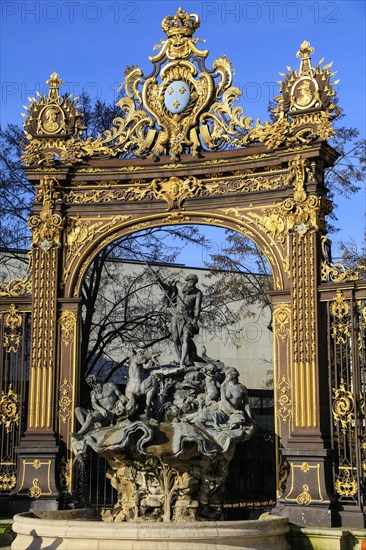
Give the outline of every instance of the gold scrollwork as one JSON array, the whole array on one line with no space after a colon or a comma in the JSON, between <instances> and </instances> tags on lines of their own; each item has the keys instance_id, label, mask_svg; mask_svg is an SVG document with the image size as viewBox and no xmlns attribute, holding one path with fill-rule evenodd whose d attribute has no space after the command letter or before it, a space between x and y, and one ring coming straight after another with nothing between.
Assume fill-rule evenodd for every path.
<instances>
[{"instance_id":1,"label":"gold scrollwork","mask_svg":"<svg viewBox=\"0 0 366 550\"><path fill-rule=\"evenodd\" d=\"M164 200L167 204L167 211L171 210L175 204L178 209L183 209L183 202L188 198L196 197L205 187L203 183L194 176L190 176L183 179L173 176L167 180L163 179L155 179L148 185L144 188L139 188L135 187L129 188L128 192L134 193L136 200L153 197L154 198Z\"/></svg>"},{"instance_id":2,"label":"gold scrollwork","mask_svg":"<svg viewBox=\"0 0 366 550\"><path fill-rule=\"evenodd\" d=\"M286 183L292 182L294 186L294 193L293 198L288 198L281 202L277 203L270 207L263 208L259 214L254 212L248 214L275 242L284 243L287 234L294 232L302 237L309 231L317 232L321 230L325 229L325 215L331 210L330 202L323 198L313 195L307 196L304 186L306 179L311 181L315 178L308 165L308 161L297 155L289 164L289 168Z\"/></svg>"},{"instance_id":3,"label":"gold scrollwork","mask_svg":"<svg viewBox=\"0 0 366 550\"><path fill-rule=\"evenodd\" d=\"M24 277L14 279L7 283L6 284L0 283L0 297L9 297L28 296L31 294L32 284L32 253L28 251L28 263L27 272Z\"/></svg>"},{"instance_id":4,"label":"gold scrollwork","mask_svg":"<svg viewBox=\"0 0 366 550\"><path fill-rule=\"evenodd\" d=\"M309 487L307 484L303 484L303 490L296 498L296 502L301 505L309 505L311 502L312 501L311 496L309 492Z\"/></svg>"},{"instance_id":5,"label":"gold scrollwork","mask_svg":"<svg viewBox=\"0 0 366 550\"><path fill-rule=\"evenodd\" d=\"M63 382L59 388L59 416L62 422L66 423L71 416L72 392L72 386L65 377Z\"/></svg>"},{"instance_id":6,"label":"gold scrollwork","mask_svg":"<svg viewBox=\"0 0 366 550\"><path fill-rule=\"evenodd\" d=\"M0 424L4 424L7 433L11 432L13 425L19 425L20 411L20 396L14 392L12 388L12 384L9 384L8 391L6 392L2 391L0 397Z\"/></svg>"},{"instance_id":7,"label":"gold scrollwork","mask_svg":"<svg viewBox=\"0 0 366 550\"><path fill-rule=\"evenodd\" d=\"M337 344L346 344L347 340L351 337L351 332L350 305L344 297L342 291L337 290L335 299L331 302L330 307L330 312L333 318L331 325L332 330L331 334Z\"/></svg>"},{"instance_id":8,"label":"gold scrollwork","mask_svg":"<svg viewBox=\"0 0 366 550\"><path fill-rule=\"evenodd\" d=\"M164 223L172 224L189 222L191 219L189 216L181 214L182 213L176 212L165 217L163 220Z\"/></svg>"},{"instance_id":9,"label":"gold scrollwork","mask_svg":"<svg viewBox=\"0 0 366 550\"><path fill-rule=\"evenodd\" d=\"M299 464L291 463L291 470L290 474L291 478L291 485L288 493L285 497L286 502L287 501L297 502L298 504L306 506L312 503L323 502L324 500L321 487L320 470L320 463L313 464L309 464L306 462ZM298 488L302 486L302 491L298 494ZM309 488L310 486L312 488L311 495Z\"/></svg>"},{"instance_id":10,"label":"gold scrollwork","mask_svg":"<svg viewBox=\"0 0 366 550\"><path fill-rule=\"evenodd\" d=\"M28 116L25 122L26 134L29 141L22 160L27 165L53 167L56 158L66 163L77 163L89 156L100 154L112 157L122 153L137 157L170 154L173 162L183 153L197 155L199 150L220 150L231 147L242 147L254 142L262 142L270 149L285 145L303 146L316 140L328 140L333 134L332 120L337 106L331 101L335 93L331 78L335 73L328 71L331 65L311 67L310 52L314 51L306 41L300 46L300 69L280 74L285 78L281 85L280 95L275 99L278 104L274 110L275 122L261 124L259 120L253 126L253 119L245 116L242 107L234 105L242 92L232 84L234 73L230 60L224 55L214 60L212 70L202 69L209 50L201 50L197 48L198 39L193 36L200 24L198 14L190 14L179 8L175 15L165 17L161 26L168 37L157 46L161 51L149 59L154 65L151 77L146 77L138 66L128 67L125 72L124 94L117 104L121 111L121 116L114 118L112 127L96 138L81 139L83 129L75 101L59 95L59 86L63 83L55 72L47 83L50 87L48 97L32 98Z\"/></svg>"},{"instance_id":11,"label":"gold scrollwork","mask_svg":"<svg viewBox=\"0 0 366 550\"><path fill-rule=\"evenodd\" d=\"M39 486L39 480L38 478L34 478L32 482L32 486L29 489L27 493L30 498L38 499L42 495L42 491L40 487Z\"/></svg>"},{"instance_id":12,"label":"gold scrollwork","mask_svg":"<svg viewBox=\"0 0 366 550\"><path fill-rule=\"evenodd\" d=\"M352 467L348 466L339 466L339 473L336 479L335 485L335 489L338 494L346 497L353 496L357 493L358 489L358 484L357 479L354 475L352 471Z\"/></svg>"},{"instance_id":13,"label":"gold scrollwork","mask_svg":"<svg viewBox=\"0 0 366 550\"><path fill-rule=\"evenodd\" d=\"M341 379L339 388L333 388L333 404L332 408L333 412L333 419L335 424L340 423L342 431L345 432L348 425L354 421L355 417L355 401L354 396L352 392L346 390L344 381L345 380Z\"/></svg>"},{"instance_id":14,"label":"gold scrollwork","mask_svg":"<svg viewBox=\"0 0 366 550\"><path fill-rule=\"evenodd\" d=\"M292 387L291 384L284 374L276 387L278 391L278 406L277 413L284 423L286 423L288 419L292 416L292 404L293 404L291 396L290 391Z\"/></svg>"},{"instance_id":15,"label":"gold scrollwork","mask_svg":"<svg viewBox=\"0 0 366 550\"><path fill-rule=\"evenodd\" d=\"M324 235L321 235L321 247L323 259L321 262L321 281L326 282L338 283L348 281L356 281L360 279L360 271L352 271L340 263L333 263L330 258L330 250L331 240Z\"/></svg>"},{"instance_id":16,"label":"gold scrollwork","mask_svg":"<svg viewBox=\"0 0 366 550\"><path fill-rule=\"evenodd\" d=\"M75 312L66 310L61 313L59 320L59 324L61 329L61 338L63 343L67 346L73 342L74 338L74 331L76 324L76 317Z\"/></svg>"},{"instance_id":17,"label":"gold scrollwork","mask_svg":"<svg viewBox=\"0 0 366 550\"><path fill-rule=\"evenodd\" d=\"M22 328L22 316L16 308L15 304L11 304L9 309L4 318L4 348L7 353L12 352L17 353L19 349L21 341L22 335L21 326Z\"/></svg>"}]
</instances>

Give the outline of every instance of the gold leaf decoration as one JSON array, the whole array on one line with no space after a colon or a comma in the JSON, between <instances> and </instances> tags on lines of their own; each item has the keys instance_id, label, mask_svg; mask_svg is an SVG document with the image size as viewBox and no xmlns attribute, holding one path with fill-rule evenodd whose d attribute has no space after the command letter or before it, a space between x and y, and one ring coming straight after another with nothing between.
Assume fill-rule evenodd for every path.
<instances>
[{"instance_id":1,"label":"gold leaf decoration","mask_svg":"<svg viewBox=\"0 0 366 550\"><path fill-rule=\"evenodd\" d=\"M6 392L2 391L0 397L0 424L4 425L6 432L10 433L14 425L18 426L20 417L20 396L14 392L12 388L12 384L9 384L8 391Z\"/></svg>"},{"instance_id":2,"label":"gold leaf decoration","mask_svg":"<svg viewBox=\"0 0 366 550\"><path fill-rule=\"evenodd\" d=\"M21 326L22 328L22 315L18 311L15 304L11 304L9 310L5 313L4 320L4 348L7 353L11 352L17 353L19 349L21 341L22 335Z\"/></svg>"}]
</instances>

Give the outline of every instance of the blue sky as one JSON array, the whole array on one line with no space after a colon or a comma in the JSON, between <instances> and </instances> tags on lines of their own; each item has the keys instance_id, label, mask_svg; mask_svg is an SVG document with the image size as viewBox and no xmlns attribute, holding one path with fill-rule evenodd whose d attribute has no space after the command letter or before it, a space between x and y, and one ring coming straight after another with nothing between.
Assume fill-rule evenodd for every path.
<instances>
[{"instance_id":1,"label":"blue sky","mask_svg":"<svg viewBox=\"0 0 366 550\"><path fill-rule=\"evenodd\" d=\"M124 68L129 65L137 65L149 72L148 56L157 53L151 49L164 35L161 29L161 21L167 14L174 14L180 4L187 11L197 13L201 19L201 26L196 35L207 42L198 46L210 49L208 67L218 55L226 54L232 62L236 72L234 82L243 92L240 103L249 117L266 119L268 102L278 93L278 72L286 72L286 65L297 69L299 61L295 56L302 41L307 39L316 50L312 57L314 66L323 56L326 62L334 61L333 69L337 71L339 101L346 114L344 125L358 127L365 137L365 2L361 0L315 1L260 0L255 1L199 2L105 0L101 1L75 0L57 0L19 1L3 0L1 4L1 86L0 121L2 125L9 122L21 124L23 120L21 116L22 106L28 104L28 96L34 96L37 89L46 92L45 82L53 71L58 72L65 83L64 90L78 95L83 91L112 103L118 86L123 79ZM332 239L334 243L340 238L347 239L350 235L360 243L364 227L365 188L350 200L338 199L337 214L342 231Z\"/></svg>"}]
</instances>

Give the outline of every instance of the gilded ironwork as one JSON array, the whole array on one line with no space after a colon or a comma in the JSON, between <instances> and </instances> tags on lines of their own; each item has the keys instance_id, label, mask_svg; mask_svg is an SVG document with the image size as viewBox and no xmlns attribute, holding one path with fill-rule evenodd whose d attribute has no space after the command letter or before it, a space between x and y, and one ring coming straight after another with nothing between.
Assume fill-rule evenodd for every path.
<instances>
[{"instance_id":1,"label":"gilded ironwork","mask_svg":"<svg viewBox=\"0 0 366 550\"><path fill-rule=\"evenodd\" d=\"M28 143L22 158L26 166L41 165L48 168L53 166L56 158L68 163L72 163L82 159L83 155L83 148L87 142L83 142L80 138L84 129L81 124L82 115L79 111L76 103L77 99L72 99L70 95L64 99L59 92L59 88L63 83L55 71L46 82L50 89L47 96L38 95L37 99L32 97L30 107L25 107L29 112L24 123L25 133Z\"/></svg>"},{"instance_id":2,"label":"gilded ironwork","mask_svg":"<svg viewBox=\"0 0 366 550\"><path fill-rule=\"evenodd\" d=\"M360 279L360 271L353 271L348 268L340 263L332 263L330 256L330 250L331 240L324 235L321 235L321 247L322 251L323 259L321 263L321 281L326 282L339 283L347 281L356 281Z\"/></svg>"},{"instance_id":3,"label":"gilded ironwork","mask_svg":"<svg viewBox=\"0 0 366 550\"><path fill-rule=\"evenodd\" d=\"M337 344L346 344L347 340L350 338L351 334L350 306L348 302L344 297L342 291L337 290L335 299L331 302L330 307L330 312L333 318L331 326L332 328L331 334Z\"/></svg>"},{"instance_id":4,"label":"gilded ironwork","mask_svg":"<svg viewBox=\"0 0 366 550\"><path fill-rule=\"evenodd\" d=\"M12 390L12 384L9 384L7 392L2 391L0 397L0 424L4 425L6 432L10 433L15 425L18 426L20 417L20 396Z\"/></svg>"},{"instance_id":5,"label":"gilded ironwork","mask_svg":"<svg viewBox=\"0 0 366 550\"><path fill-rule=\"evenodd\" d=\"M59 193L56 189L58 184L57 180L44 176L40 184L40 188L37 194L37 200L42 201L43 206L39 215L31 215L28 221L29 227L33 231L32 247L38 246L46 253L52 248L61 248L61 233L64 225L64 221L60 214L54 213L55 202L59 199Z\"/></svg>"},{"instance_id":6,"label":"gilded ironwork","mask_svg":"<svg viewBox=\"0 0 366 550\"><path fill-rule=\"evenodd\" d=\"M16 462L12 460L12 458L8 455L4 456L0 462L0 491L9 491L13 489L16 485L17 480L16 469Z\"/></svg>"},{"instance_id":7,"label":"gilded ironwork","mask_svg":"<svg viewBox=\"0 0 366 550\"><path fill-rule=\"evenodd\" d=\"M31 295L32 283L32 253L30 252L27 254L28 258L28 262L27 271L24 277L20 278L16 278L12 280L8 283L0 283L0 297L26 297Z\"/></svg>"},{"instance_id":8,"label":"gilded ironwork","mask_svg":"<svg viewBox=\"0 0 366 550\"><path fill-rule=\"evenodd\" d=\"M353 393L347 390L346 389L344 380L341 379L340 383L339 388L333 388L333 406L332 404L334 424L340 423L342 431L344 432L350 424L354 421L355 417L355 401Z\"/></svg>"},{"instance_id":9,"label":"gilded ironwork","mask_svg":"<svg viewBox=\"0 0 366 550\"><path fill-rule=\"evenodd\" d=\"M339 466L339 473L337 476L335 483L335 489L338 494L342 496L347 497L354 496L358 491L358 486L357 477L354 476L353 472L353 468L349 466Z\"/></svg>"},{"instance_id":10,"label":"gilded ironwork","mask_svg":"<svg viewBox=\"0 0 366 550\"><path fill-rule=\"evenodd\" d=\"M196 197L206 187L195 177L188 177L183 179L176 177L172 177L167 180L161 179L154 179L149 185L144 188L134 190L133 188L128 192L134 192L136 200L145 198L149 198L153 197L165 201L167 205L165 210L170 211L175 206L179 209L183 209L183 202L188 198Z\"/></svg>"},{"instance_id":11,"label":"gilded ironwork","mask_svg":"<svg viewBox=\"0 0 366 550\"><path fill-rule=\"evenodd\" d=\"M63 100L59 93L59 86L63 83L55 72L46 83L50 86L48 97L32 98L25 126L29 142L23 156L24 163L29 166L52 166L56 157L66 164L76 163L91 155L159 156L168 153L174 162L183 152L193 155L204 149L218 150L245 146L254 142L262 142L271 149L290 144L304 145L318 139L325 140L333 136L332 120L337 109L333 101L335 83L329 82L334 73L329 71L331 64L322 67L323 59L316 68L312 68L310 54L315 51L305 40L299 50L300 68L282 76L280 95L275 98L277 106L274 110L275 122L261 124L258 120L254 126L251 118L244 116L242 107L234 105L242 92L232 84L234 71L228 58L224 55L214 60L212 70L204 67L209 51L197 48L198 39L193 36L200 25L198 14L189 14L180 7L174 16L167 16L161 24L167 38L158 45L161 51L149 59L153 64L152 76L146 77L138 66L127 67L123 85L124 95L117 103L122 115L114 119L113 126L95 139L82 140L81 114L70 96Z\"/></svg>"},{"instance_id":12,"label":"gilded ironwork","mask_svg":"<svg viewBox=\"0 0 366 550\"><path fill-rule=\"evenodd\" d=\"M15 304L11 304L9 310L5 313L4 318L4 348L8 353L12 352L17 353L19 349L21 343L22 335L22 327L23 317L16 308Z\"/></svg>"},{"instance_id":13,"label":"gilded ironwork","mask_svg":"<svg viewBox=\"0 0 366 550\"><path fill-rule=\"evenodd\" d=\"M59 416L62 422L62 423L66 423L71 416L72 412L71 408L72 402L72 386L65 377L63 381L59 388Z\"/></svg>"},{"instance_id":14,"label":"gilded ironwork","mask_svg":"<svg viewBox=\"0 0 366 550\"><path fill-rule=\"evenodd\" d=\"M61 339L65 346L69 346L73 342L74 338L74 332L76 325L76 317L75 312L66 310L61 313L59 320L59 324L61 329Z\"/></svg>"},{"instance_id":15,"label":"gilded ironwork","mask_svg":"<svg viewBox=\"0 0 366 550\"><path fill-rule=\"evenodd\" d=\"M248 193L257 191L278 189L290 185L292 179L288 174L284 174L284 170L276 169L275 173L253 174L251 170L246 173L240 172L236 173L232 176L226 176L225 179L221 176L213 174L208 178L199 179L193 176L185 177L172 177L168 179L158 178L148 183L144 180L135 180L133 186L127 185L115 185L114 189L109 189L111 182L101 185L96 189L81 188L72 189L64 194L65 203L71 204L106 203L132 201L155 198L166 202L168 211L175 206L180 209L185 199L198 196L221 195L231 193Z\"/></svg>"},{"instance_id":16,"label":"gilded ironwork","mask_svg":"<svg viewBox=\"0 0 366 550\"><path fill-rule=\"evenodd\" d=\"M287 174L284 178L286 185L293 184L294 188L293 198L288 198L269 207L265 207L258 213L254 211L247 214L250 218L254 219L257 225L262 228L264 232L270 236L272 240L282 244L284 243L288 234L295 233L302 238L308 231L316 232L325 230L325 215L331 211L331 203L322 197L313 195L307 196L305 189L305 182L314 181L314 176L311 171L307 160L297 155L294 160L289 163L289 169ZM239 218L239 209L230 209L232 212L236 211Z\"/></svg>"},{"instance_id":17,"label":"gilded ironwork","mask_svg":"<svg viewBox=\"0 0 366 550\"><path fill-rule=\"evenodd\" d=\"M323 60L313 69L310 56L314 51L308 42L304 40L297 55L300 59L300 70L294 70L288 67L289 74L279 73L285 79L281 82L280 95L275 98L277 105L273 112L277 120L272 124L267 122L262 125L258 121L251 133L251 139L256 139L264 143L269 147L276 148L284 144L299 143L306 144L316 139L327 140L333 136L334 132L332 121L338 111L333 100L335 94L334 87L339 81L331 83L329 79L337 73L328 71L333 63L323 66Z\"/></svg>"},{"instance_id":18,"label":"gilded ironwork","mask_svg":"<svg viewBox=\"0 0 366 550\"><path fill-rule=\"evenodd\" d=\"M0 473L0 490L7 491L13 489L16 485L17 478L15 473L10 474L6 473Z\"/></svg>"}]
</instances>

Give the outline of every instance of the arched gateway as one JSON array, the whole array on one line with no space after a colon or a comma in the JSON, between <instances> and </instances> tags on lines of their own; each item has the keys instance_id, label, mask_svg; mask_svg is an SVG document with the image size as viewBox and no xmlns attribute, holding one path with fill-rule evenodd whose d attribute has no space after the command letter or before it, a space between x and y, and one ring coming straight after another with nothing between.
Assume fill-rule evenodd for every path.
<instances>
[{"instance_id":1,"label":"arched gateway","mask_svg":"<svg viewBox=\"0 0 366 550\"><path fill-rule=\"evenodd\" d=\"M274 318L275 417L278 453L278 509L295 523L326 525L363 525L365 445L364 394L364 326L366 322L366 285L340 265L330 263L325 217L332 210L324 183L324 171L334 163L338 154L326 143L333 133L331 121L336 111L330 65L312 67L310 43L304 41L297 54L301 67L284 75L272 123L254 123L234 104L240 93L232 84L232 67L225 55L215 60L211 70L204 65L209 52L198 49L194 33L199 25L199 17L179 9L175 16L166 17L161 25L166 35L158 54L150 58L153 70L147 78L136 65L126 70L123 96L118 103L122 113L102 137L83 139L82 116L73 100L60 96L61 81L55 72L49 77L49 95L32 100L25 124L27 143L23 158L28 178L36 186L36 201L29 222L33 235L29 275L0 288L3 338L0 424L9 465L2 455L0 485L15 510L33 503L35 507L53 506L61 491L70 490L70 434L74 429L74 411L79 385L78 370L80 286L93 257L115 238L146 228L162 225L205 224L234 229L253 240L264 253L272 269L275 289L272 294ZM31 332L29 388L25 390L27 375L21 373L25 336L30 316ZM21 401L28 397L26 428L20 439Z\"/></svg>"}]
</instances>

